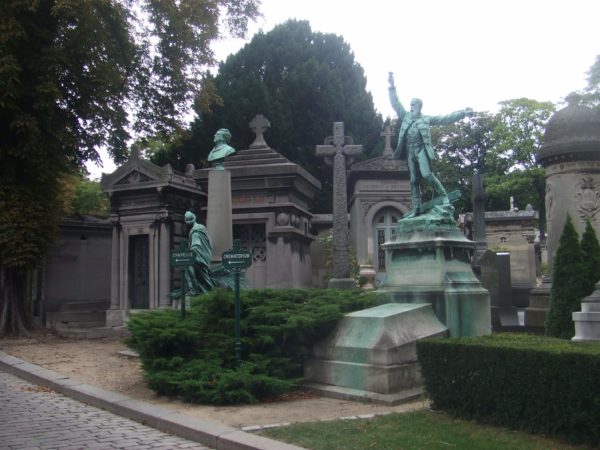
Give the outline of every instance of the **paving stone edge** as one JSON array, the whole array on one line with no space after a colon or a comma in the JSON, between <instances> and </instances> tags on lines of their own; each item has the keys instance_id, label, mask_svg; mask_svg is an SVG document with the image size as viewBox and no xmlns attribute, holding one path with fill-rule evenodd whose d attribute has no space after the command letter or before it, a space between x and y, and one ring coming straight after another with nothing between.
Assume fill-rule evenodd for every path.
<instances>
[{"instance_id":1,"label":"paving stone edge","mask_svg":"<svg viewBox=\"0 0 600 450\"><path fill-rule=\"evenodd\" d=\"M0 351L0 370L4 371L38 385L46 387L64 395L154 428L191 440L195 441L218 450L302 450L302 448L253 434L231 427L184 415L162 407L130 398L122 394L103 389L73 380L67 376L27 362Z\"/></svg>"}]
</instances>

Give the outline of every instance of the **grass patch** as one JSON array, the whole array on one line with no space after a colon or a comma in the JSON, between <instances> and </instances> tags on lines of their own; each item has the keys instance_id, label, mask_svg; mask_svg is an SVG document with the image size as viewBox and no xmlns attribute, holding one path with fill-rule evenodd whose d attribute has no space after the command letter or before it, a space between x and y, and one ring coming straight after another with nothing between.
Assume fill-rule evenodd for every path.
<instances>
[{"instance_id":1,"label":"grass patch","mask_svg":"<svg viewBox=\"0 0 600 450\"><path fill-rule=\"evenodd\" d=\"M260 434L274 439L301 446L313 450L364 450L368 449L387 450L432 449L470 449L493 450L498 449L523 450L528 449L543 450L592 449L586 446L573 446L557 440L502 428L483 425L468 421L454 419L445 414L431 411L418 411L418 412L381 416L371 420L349 420L325 422L302 423L276 429L266 430Z\"/></svg>"}]
</instances>

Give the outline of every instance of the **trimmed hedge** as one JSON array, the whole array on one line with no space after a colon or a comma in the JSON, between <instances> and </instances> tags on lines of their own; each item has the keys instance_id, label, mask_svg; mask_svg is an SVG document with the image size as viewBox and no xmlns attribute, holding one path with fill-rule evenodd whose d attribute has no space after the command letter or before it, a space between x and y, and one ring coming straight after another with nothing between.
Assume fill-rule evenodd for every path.
<instances>
[{"instance_id":1,"label":"trimmed hedge","mask_svg":"<svg viewBox=\"0 0 600 450\"><path fill-rule=\"evenodd\" d=\"M303 375L303 361L311 354L313 344L332 330L340 317L345 313L374 306L377 298L376 294L367 294L356 291L317 289L306 290L294 289L279 290L264 289L242 291L240 296L241 306L241 323L242 365L237 368L234 350L234 294L220 289L192 299L190 310L185 320L180 320L180 313L175 310L156 310L130 317L128 324L131 336L126 343L139 353L143 369L150 388L162 395L176 396L187 402L219 404L250 403L277 396L293 388Z\"/></svg>"},{"instance_id":2,"label":"trimmed hedge","mask_svg":"<svg viewBox=\"0 0 600 450\"><path fill-rule=\"evenodd\" d=\"M432 407L446 412L458 417L535 433L541 433L560 437L574 443L600 444L600 345L578 343L540 336L509 334L501 334L485 337L422 340L417 343L417 350L426 388L432 400Z\"/></svg>"}]
</instances>

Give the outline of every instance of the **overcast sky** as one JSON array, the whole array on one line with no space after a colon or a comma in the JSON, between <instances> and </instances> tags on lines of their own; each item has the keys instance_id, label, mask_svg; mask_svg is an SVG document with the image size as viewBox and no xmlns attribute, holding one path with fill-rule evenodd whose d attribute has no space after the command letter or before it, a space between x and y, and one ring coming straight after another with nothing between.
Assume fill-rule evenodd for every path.
<instances>
[{"instance_id":1,"label":"overcast sky","mask_svg":"<svg viewBox=\"0 0 600 450\"><path fill-rule=\"evenodd\" d=\"M373 95L376 107L384 116L393 114L387 95L387 72L394 71L399 96L405 104L413 97L423 98L425 114L442 114L469 106L477 110L495 110L499 101L522 97L558 102L570 92L585 87L587 71L600 53L600 0L379 0L362 1L348 0L262 0L263 17L253 26L251 34L260 28L266 32L289 18L308 19L313 30L341 35L350 45L357 61L365 70L369 90ZM218 44L218 55L223 58L242 47L243 41Z\"/></svg>"},{"instance_id":2,"label":"overcast sky","mask_svg":"<svg viewBox=\"0 0 600 450\"><path fill-rule=\"evenodd\" d=\"M219 58L224 60L228 54L237 52L257 30L267 31L290 18L308 20L313 30L341 35L353 50L357 62L364 68L367 79L367 89L372 93L377 110L385 116L394 116L387 95L387 73L393 70L400 99L406 106L412 97L419 97L424 101L423 112L427 114L445 114L468 106L478 110L494 111L499 101L522 97L558 103L570 92L586 87L586 73L600 53L600 0L389 0L262 0L262 18L252 25L247 40L223 40L214 47ZM113 166L106 164L103 171L110 171Z\"/></svg>"}]
</instances>

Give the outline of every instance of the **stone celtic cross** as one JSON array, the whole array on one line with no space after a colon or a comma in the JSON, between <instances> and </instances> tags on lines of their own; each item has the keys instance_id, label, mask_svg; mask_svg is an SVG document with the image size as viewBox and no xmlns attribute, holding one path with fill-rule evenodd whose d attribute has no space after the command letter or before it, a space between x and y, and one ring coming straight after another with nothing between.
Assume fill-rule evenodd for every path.
<instances>
[{"instance_id":1,"label":"stone celtic cross","mask_svg":"<svg viewBox=\"0 0 600 450\"><path fill-rule=\"evenodd\" d=\"M254 142L250 146L250 148L257 148L268 147L268 146L264 138L264 133L269 129L270 125L270 121L261 114L255 116L249 124L251 129L256 135Z\"/></svg>"},{"instance_id":2,"label":"stone celtic cross","mask_svg":"<svg viewBox=\"0 0 600 450\"><path fill-rule=\"evenodd\" d=\"M353 156L362 153L362 145L353 145L352 139L348 136L344 136L344 122L333 122L333 135L326 138L323 145L316 145L316 155L324 157L326 162L333 165L333 242L334 248L332 266L332 278L329 283L329 287L335 287L350 288L354 287L354 282L350 277L350 267L348 251L349 243L347 209L346 172L346 161L350 164Z\"/></svg>"}]
</instances>

